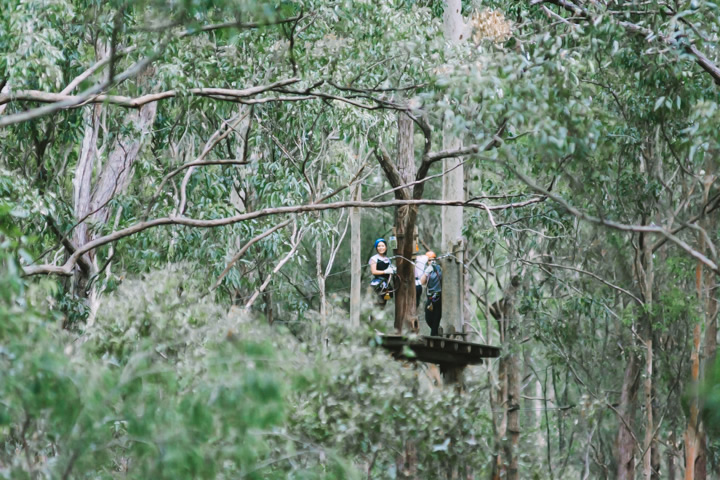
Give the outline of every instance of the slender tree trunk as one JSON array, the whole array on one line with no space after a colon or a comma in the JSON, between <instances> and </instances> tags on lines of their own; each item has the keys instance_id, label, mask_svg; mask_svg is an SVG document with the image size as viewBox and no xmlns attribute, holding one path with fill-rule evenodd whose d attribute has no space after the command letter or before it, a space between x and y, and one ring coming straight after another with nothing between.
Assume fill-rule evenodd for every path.
<instances>
[{"instance_id":1,"label":"slender tree trunk","mask_svg":"<svg viewBox=\"0 0 720 480\"><path fill-rule=\"evenodd\" d=\"M700 436L699 427L699 416L697 395L693 395L690 401L690 413L687 428L684 435L685 447L685 480L696 480L696 461L698 456ZM700 332L700 325L698 324L694 327L693 338L693 349L691 355L691 388L697 389L699 382L699 366Z\"/></svg>"},{"instance_id":2,"label":"slender tree trunk","mask_svg":"<svg viewBox=\"0 0 720 480\"><path fill-rule=\"evenodd\" d=\"M505 442L505 453L507 465L507 480L519 480L518 452L518 447L520 435L520 423L519 418L520 410L520 391L521 375L519 359L517 353L513 352L508 354L507 363L508 394L507 399L507 438Z\"/></svg>"},{"instance_id":3,"label":"slender tree trunk","mask_svg":"<svg viewBox=\"0 0 720 480\"><path fill-rule=\"evenodd\" d=\"M495 452L492 464L491 476L491 480L500 480L505 472L505 462L503 446L503 439L505 438L507 430L507 408L502 408L502 414L498 417L493 413L494 447ZM508 383L507 382L507 364L506 357L504 356L498 360L498 374L495 392L491 392L490 397L491 410L493 411L506 405Z\"/></svg>"},{"instance_id":4,"label":"slender tree trunk","mask_svg":"<svg viewBox=\"0 0 720 480\"><path fill-rule=\"evenodd\" d=\"M150 103L126 116L125 123L137 128L138 132L117 135L114 146L102 168L95 168L98 162L97 147L100 125L101 105L88 107L84 115L85 129L80 153L73 181L73 209L76 220L81 222L73 231L73 244L79 248L101 235L100 231L88 231L88 221L99 227L106 225L111 215L109 204L113 197L124 192L129 183L135 162L154 122L157 104ZM99 307L100 296L98 291L88 291L87 283L91 274L97 270L96 251L85 254L86 264L93 266L91 272L79 271L74 275L73 288L74 293L88 302L90 312L96 312ZM107 48L99 42L96 46L96 56L99 61L107 55ZM92 313L88 318L88 325L92 325L95 319ZM93 185L93 173L97 170L96 181Z\"/></svg>"},{"instance_id":5,"label":"slender tree trunk","mask_svg":"<svg viewBox=\"0 0 720 480\"><path fill-rule=\"evenodd\" d=\"M652 338L653 334L652 323L653 290L654 284L654 263L652 249L648 241L643 242L643 293L645 304L645 309L648 313L643 316L647 333L647 338L645 342L646 350L646 368L644 386L646 417L643 463L643 478L646 480L652 480L652 451L654 447L654 427L652 393L653 393L653 343Z\"/></svg>"},{"instance_id":6,"label":"slender tree trunk","mask_svg":"<svg viewBox=\"0 0 720 480\"><path fill-rule=\"evenodd\" d=\"M644 384L645 401L645 405L647 420L646 420L644 449L645 451L643 458L643 477L647 480L652 480L652 455L654 436L653 434L654 428L652 398L653 358L652 339L651 337L646 340L646 376Z\"/></svg>"},{"instance_id":7,"label":"slender tree trunk","mask_svg":"<svg viewBox=\"0 0 720 480\"><path fill-rule=\"evenodd\" d=\"M654 428L655 434L653 438L653 445L651 451L651 456L652 480L660 480L661 478L662 465L661 450L659 445L657 427ZM653 368L653 376L652 397L657 398L658 379L660 376L657 368Z\"/></svg>"},{"instance_id":8,"label":"slender tree trunk","mask_svg":"<svg viewBox=\"0 0 720 480\"><path fill-rule=\"evenodd\" d=\"M361 265L361 217L359 208L350 208L351 236L351 282L350 305L350 315L351 325L358 328L360 324L361 294L361 278L362 274ZM362 198L362 186L358 183L353 188L352 195L353 201L360 201Z\"/></svg>"},{"instance_id":9,"label":"slender tree trunk","mask_svg":"<svg viewBox=\"0 0 720 480\"><path fill-rule=\"evenodd\" d=\"M704 307L705 332L701 351L700 344L700 325L695 325L693 349L691 356L691 380L694 386L699 385L701 372L705 371L706 367L713 364L717 348L717 326L718 304L716 296L717 290L717 278L715 274L703 268L702 264L698 262L696 270L696 279L697 293ZM707 478L707 448L704 427L699 416L699 407L697 395L692 395L690 407L690 417L685 435L686 443L686 480L703 480ZM715 180L713 175L714 165L710 163L705 165L709 172L704 179L703 202L707 204L710 189ZM715 232L717 223L715 216L710 216L701 223L707 232ZM700 251L705 253L707 247L704 235L700 237Z\"/></svg>"},{"instance_id":10,"label":"slender tree trunk","mask_svg":"<svg viewBox=\"0 0 720 480\"><path fill-rule=\"evenodd\" d=\"M498 328L505 332L504 339L504 352L498 363L498 381L499 389L496 395L495 405L503 407L503 416L500 424L495 426L495 433L496 456L493 467L493 479L502 477L501 473L505 472L504 478L508 480L519 480L519 469L517 456L520 434L520 418L519 413L522 374L519 357L516 351L516 347L519 334L515 308L515 296L521 285L519 277L513 277L509 286L503 291L503 298L493 305L491 312L498 322Z\"/></svg>"},{"instance_id":11,"label":"slender tree trunk","mask_svg":"<svg viewBox=\"0 0 720 480\"><path fill-rule=\"evenodd\" d=\"M157 103L148 103L138 111L130 113L126 119L126 123L135 127L136 132L120 135L117 138L115 147L111 152L106 163L103 168L98 180L92 200L90 210L94 212L91 217L94 223L107 224L110 213L109 201L116 195L125 191L131 178L135 162L154 122L157 107Z\"/></svg>"},{"instance_id":12,"label":"slender tree trunk","mask_svg":"<svg viewBox=\"0 0 720 480\"><path fill-rule=\"evenodd\" d=\"M705 330L701 362L701 370L703 376L714 363L717 349L717 319L718 313L717 286L718 277L710 270L701 267L703 271L703 287L702 291L704 307ZM697 458L695 468L695 479L702 480L708 478L707 472L708 466L707 436L701 419L698 426L699 438L697 453ZM717 228L717 215L711 215L702 222L706 232L715 232ZM709 175L705 177L704 204L708 202L710 188L716 179L714 175ZM714 164L708 163L706 166L709 172L714 170ZM702 244L703 248L707 250L703 236Z\"/></svg>"},{"instance_id":13,"label":"slender tree trunk","mask_svg":"<svg viewBox=\"0 0 720 480\"><path fill-rule=\"evenodd\" d=\"M316 248L316 277L319 291L320 311L320 321L321 339L323 344L323 348L327 347L326 343L327 317L326 289L324 271L322 261L322 254L323 250L322 246L322 242L318 239L315 244Z\"/></svg>"},{"instance_id":14,"label":"slender tree trunk","mask_svg":"<svg viewBox=\"0 0 720 480\"><path fill-rule=\"evenodd\" d=\"M672 430L668 439L668 443L671 447L667 449L667 462L668 480L676 480L676 469L675 446L675 434Z\"/></svg>"},{"instance_id":15,"label":"slender tree trunk","mask_svg":"<svg viewBox=\"0 0 720 480\"><path fill-rule=\"evenodd\" d=\"M418 479L417 464L417 448L415 443L413 440L405 439L404 442L403 451L396 458L396 464L397 478L404 480L414 480Z\"/></svg>"},{"instance_id":16,"label":"slender tree trunk","mask_svg":"<svg viewBox=\"0 0 720 480\"><path fill-rule=\"evenodd\" d=\"M634 454L636 445L632 430L634 422L634 415L637 389L638 365L635 357L632 353L628 353L628 362L625 369L621 391L620 403L618 410L620 415L618 432L616 440L617 458L618 463L617 480L634 480L635 476L635 459Z\"/></svg>"},{"instance_id":17,"label":"slender tree trunk","mask_svg":"<svg viewBox=\"0 0 720 480\"><path fill-rule=\"evenodd\" d=\"M100 126L100 117L103 109L102 105L86 106L83 112L84 131L80 154L76 166L73 181L73 209L76 222L80 222L73 231L72 239L75 246L79 248L88 243L89 239L87 223L84 221L91 211L93 183L93 174L97 161L97 145ZM79 298L93 297L86 289L87 283L92 273L78 268L75 272L73 278L73 294ZM96 60L102 60L107 54L105 45L101 42L97 42L95 47L96 53ZM86 253L84 257L88 265L93 265L91 253Z\"/></svg>"}]
</instances>

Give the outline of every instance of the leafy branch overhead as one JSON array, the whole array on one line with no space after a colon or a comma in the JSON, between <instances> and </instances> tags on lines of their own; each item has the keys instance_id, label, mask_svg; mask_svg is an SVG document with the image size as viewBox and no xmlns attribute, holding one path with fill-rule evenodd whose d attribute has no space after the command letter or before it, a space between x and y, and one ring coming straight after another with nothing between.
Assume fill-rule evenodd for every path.
<instances>
[{"instance_id":1,"label":"leafy branch overhead","mask_svg":"<svg viewBox=\"0 0 720 480\"><path fill-rule=\"evenodd\" d=\"M0 389L0 476L32 479L119 476L131 478L681 478L717 478L717 381L718 272L720 13L714 0L645 1L529 0L525 2L312 0L174 1L5 0L0 17ZM375 347L387 332L433 333L428 306L447 333L452 328L469 343L496 346L502 357L457 373L458 369L396 363ZM394 284L390 300L368 289L377 238L388 239ZM440 296L425 294L419 261L431 249L443 271ZM462 392L441 386L463 380Z\"/></svg>"}]
</instances>

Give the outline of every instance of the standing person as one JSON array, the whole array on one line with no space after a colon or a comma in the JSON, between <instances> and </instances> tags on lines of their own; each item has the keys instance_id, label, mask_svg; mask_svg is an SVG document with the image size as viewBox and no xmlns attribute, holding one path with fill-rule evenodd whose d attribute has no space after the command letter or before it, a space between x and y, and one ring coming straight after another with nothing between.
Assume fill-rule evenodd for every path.
<instances>
[{"instance_id":1,"label":"standing person","mask_svg":"<svg viewBox=\"0 0 720 480\"><path fill-rule=\"evenodd\" d=\"M390 284L390 276L395 273L394 267L392 266L391 261L387 256L387 242L382 238L375 240L374 247L377 253L370 258L369 263L371 271L374 277L370 284L375 290L379 297L378 304L385 305L386 301L390 299L392 295Z\"/></svg>"},{"instance_id":2,"label":"standing person","mask_svg":"<svg viewBox=\"0 0 720 480\"><path fill-rule=\"evenodd\" d=\"M418 255L415 260L415 277L416 299L416 309L419 305L422 295L422 285L421 278L424 273L425 268L427 264L428 259L427 255Z\"/></svg>"},{"instance_id":3,"label":"standing person","mask_svg":"<svg viewBox=\"0 0 720 480\"><path fill-rule=\"evenodd\" d=\"M442 315L442 301L441 297L442 285L442 271L436 260L436 254L431 250L426 253L428 260L424 273L421 278L421 283L427 286L427 298L425 312L426 321L431 330L431 336L438 336L440 323Z\"/></svg>"}]
</instances>

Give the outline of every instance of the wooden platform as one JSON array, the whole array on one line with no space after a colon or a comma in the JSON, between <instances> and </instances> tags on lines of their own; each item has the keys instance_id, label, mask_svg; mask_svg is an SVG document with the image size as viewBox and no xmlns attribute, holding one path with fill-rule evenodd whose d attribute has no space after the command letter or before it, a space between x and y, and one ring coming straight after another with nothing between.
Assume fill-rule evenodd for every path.
<instances>
[{"instance_id":1,"label":"wooden platform","mask_svg":"<svg viewBox=\"0 0 720 480\"><path fill-rule=\"evenodd\" d=\"M394 356L408 360L417 360L429 363L434 363L444 367L461 367L483 363L483 359L500 357L500 348L466 341L457 334L450 336L423 336L411 337L403 335L393 335L379 334L380 346L390 351Z\"/></svg>"}]
</instances>

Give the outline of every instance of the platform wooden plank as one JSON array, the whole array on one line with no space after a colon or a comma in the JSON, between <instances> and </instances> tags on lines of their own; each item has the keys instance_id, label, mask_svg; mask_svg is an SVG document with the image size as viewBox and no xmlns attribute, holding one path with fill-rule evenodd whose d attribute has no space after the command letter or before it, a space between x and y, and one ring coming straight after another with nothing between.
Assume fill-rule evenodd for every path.
<instances>
[{"instance_id":1,"label":"platform wooden plank","mask_svg":"<svg viewBox=\"0 0 720 480\"><path fill-rule=\"evenodd\" d=\"M483 363L485 358L495 358L500 356L500 348L492 346L470 342L463 340L444 337L423 336L411 337L403 335L393 335L379 334L380 346L392 352L394 356L400 357L409 360L417 360L429 363L433 363L444 366L463 366ZM413 357L406 355L406 348L410 349L415 356Z\"/></svg>"}]
</instances>

